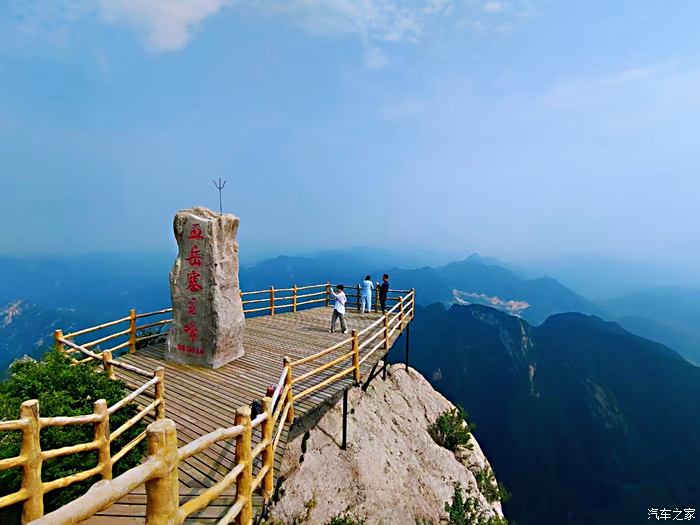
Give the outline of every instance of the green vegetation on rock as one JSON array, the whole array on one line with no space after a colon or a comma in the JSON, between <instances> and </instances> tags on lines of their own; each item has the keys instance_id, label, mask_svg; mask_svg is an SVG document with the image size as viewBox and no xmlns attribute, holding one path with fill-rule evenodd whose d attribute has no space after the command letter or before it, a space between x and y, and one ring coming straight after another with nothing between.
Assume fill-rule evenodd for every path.
<instances>
[{"instance_id":1,"label":"green vegetation on rock","mask_svg":"<svg viewBox=\"0 0 700 525\"><path fill-rule=\"evenodd\" d=\"M365 520L359 519L353 516L353 515L346 511L344 513L333 516L327 525L363 525L366 523Z\"/></svg>"},{"instance_id":2,"label":"green vegetation on rock","mask_svg":"<svg viewBox=\"0 0 700 525\"><path fill-rule=\"evenodd\" d=\"M428 432L437 444L454 452L459 446L464 446L471 450L474 446L470 442L471 438L471 434L475 428L474 424L468 422L468 416L464 409L460 405L454 408L443 412L429 428Z\"/></svg>"},{"instance_id":3,"label":"green vegetation on rock","mask_svg":"<svg viewBox=\"0 0 700 525\"><path fill-rule=\"evenodd\" d=\"M18 419L20 406L25 400L38 399L40 416L44 417L85 415L93 413L93 403L99 399L105 399L109 407L129 394L123 382L109 379L101 371L88 364L72 365L66 356L56 351L49 351L42 361L26 359L16 361L11 365L9 378L0 383L0 420L5 421ZM93 424L42 428L40 435L41 450L50 450L92 441L95 437ZM97 451L90 451L47 460L42 463L42 479L45 482L84 471L97 466ZM94 477L48 493L44 497L46 513L80 496L100 478ZM0 459L19 456L21 442L21 431L0 432ZM20 488L22 472L19 467L0 472L0 496L14 492ZM115 477L139 463L145 452L145 439L114 466L113 473ZM112 456L144 430L146 424L142 422L133 426L112 443ZM112 432L137 413L137 408L132 404L111 415L110 425Z\"/></svg>"},{"instance_id":4,"label":"green vegetation on rock","mask_svg":"<svg viewBox=\"0 0 700 525\"><path fill-rule=\"evenodd\" d=\"M508 525L507 519L496 516L489 516L481 506L477 498L467 496L466 499L460 484L456 483L454 487L454 492L452 502L445 504L445 511L448 513L449 525Z\"/></svg>"},{"instance_id":5,"label":"green vegetation on rock","mask_svg":"<svg viewBox=\"0 0 700 525\"><path fill-rule=\"evenodd\" d=\"M477 482L477 487L487 500L490 503L497 501L504 503L508 501L511 497L510 493L502 483L496 481L495 475L493 471L488 465L484 467L473 471Z\"/></svg>"}]
</instances>

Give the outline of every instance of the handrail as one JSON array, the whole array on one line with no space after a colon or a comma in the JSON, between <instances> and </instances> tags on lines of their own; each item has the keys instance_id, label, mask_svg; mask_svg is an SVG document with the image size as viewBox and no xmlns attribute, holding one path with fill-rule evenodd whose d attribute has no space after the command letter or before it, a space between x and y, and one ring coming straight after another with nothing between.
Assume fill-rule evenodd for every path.
<instances>
[{"instance_id":1,"label":"handrail","mask_svg":"<svg viewBox=\"0 0 700 525\"><path fill-rule=\"evenodd\" d=\"M66 334L65 337L68 338L72 338L87 333L105 328L110 327L115 325L129 320L129 317L125 317L123 318L108 322L103 324Z\"/></svg>"},{"instance_id":2,"label":"handrail","mask_svg":"<svg viewBox=\"0 0 700 525\"><path fill-rule=\"evenodd\" d=\"M66 504L50 513L31 521L31 525L70 525L84 521L106 507L130 493L146 481L152 479L158 470L162 470L163 462L159 457L150 456L145 462L133 468L121 475L111 480L106 480L95 484L82 496Z\"/></svg>"},{"instance_id":3,"label":"handrail","mask_svg":"<svg viewBox=\"0 0 700 525\"><path fill-rule=\"evenodd\" d=\"M183 461L188 458L201 452L215 443L219 441L230 439L239 436L244 430L242 425L238 425L226 428L220 428L198 438L178 449L178 460Z\"/></svg>"},{"instance_id":4,"label":"handrail","mask_svg":"<svg viewBox=\"0 0 700 525\"><path fill-rule=\"evenodd\" d=\"M136 319L158 315L162 315L163 314L172 312L172 308L167 308L160 310L156 311L137 314L135 316Z\"/></svg>"},{"instance_id":5,"label":"handrail","mask_svg":"<svg viewBox=\"0 0 700 525\"><path fill-rule=\"evenodd\" d=\"M294 378L293 384L300 382L329 368L340 363L341 362L350 358L354 355L354 351L350 351L349 353L344 354L339 357L312 370Z\"/></svg>"},{"instance_id":6,"label":"handrail","mask_svg":"<svg viewBox=\"0 0 700 525\"><path fill-rule=\"evenodd\" d=\"M324 356L333 351L347 344L352 341L352 338L346 338L332 346L314 354L297 360L291 363L292 366L298 366L317 359Z\"/></svg>"},{"instance_id":7,"label":"handrail","mask_svg":"<svg viewBox=\"0 0 700 525\"><path fill-rule=\"evenodd\" d=\"M275 389L271 399L271 403L274 407L281 392L284 386L287 373L287 368L285 367L282 372Z\"/></svg>"}]
</instances>

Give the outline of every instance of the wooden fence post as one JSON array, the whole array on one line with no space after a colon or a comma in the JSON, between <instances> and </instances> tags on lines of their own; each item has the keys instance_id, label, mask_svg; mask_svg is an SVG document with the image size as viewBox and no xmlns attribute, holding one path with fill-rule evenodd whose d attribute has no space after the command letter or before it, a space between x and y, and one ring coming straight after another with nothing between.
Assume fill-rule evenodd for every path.
<instances>
[{"instance_id":1,"label":"wooden fence post","mask_svg":"<svg viewBox=\"0 0 700 525\"><path fill-rule=\"evenodd\" d=\"M272 400L270 396L263 398L263 410L269 416L262 426L262 439L267 441L267 445L263 451L262 455L263 467L267 466L268 470L264 477L263 486L263 496L265 501L269 501L272 496L274 488L274 458L273 437L274 423L272 419L273 411ZM279 423L284 425L284 422Z\"/></svg>"},{"instance_id":2,"label":"wooden fence post","mask_svg":"<svg viewBox=\"0 0 700 525\"><path fill-rule=\"evenodd\" d=\"M297 311L297 287L295 283L293 286L293 292L292 301L293 299L292 308L293 306L292 311L295 312Z\"/></svg>"},{"instance_id":3,"label":"wooden fence post","mask_svg":"<svg viewBox=\"0 0 700 525\"><path fill-rule=\"evenodd\" d=\"M20 418L28 422L22 431L21 455L27 458L22 468L22 477L21 488L27 491L29 496L23 503L21 523L26 524L42 516L44 512L43 497L44 490L41 477L42 461L40 442L39 404L37 400L29 400L22 403L20 410Z\"/></svg>"},{"instance_id":4,"label":"wooden fence post","mask_svg":"<svg viewBox=\"0 0 700 525\"><path fill-rule=\"evenodd\" d=\"M129 342L129 353L136 353L136 314L135 309L131 309L129 315L130 319L129 321L130 325Z\"/></svg>"},{"instance_id":5,"label":"wooden fence post","mask_svg":"<svg viewBox=\"0 0 700 525\"><path fill-rule=\"evenodd\" d=\"M161 419L150 424L147 430L148 450L148 455L157 457L161 464L156 476L146 482L147 507L146 512L146 525L171 525L177 523L179 507L178 478L178 454L177 435L175 423L168 419Z\"/></svg>"},{"instance_id":6,"label":"wooden fence post","mask_svg":"<svg viewBox=\"0 0 700 525\"><path fill-rule=\"evenodd\" d=\"M379 309L379 292L378 287L374 295L375 300L374 303L374 312L377 313Z\"/></svg>"},{"instance_id":7,"label":"wooden fence post","mask_svg":"<svg viewBox=\"0 0 700 525\"><path fill-rule=\"evenodd\" d=\"M291 425L293 421L294 417L293 395L292 390L292 368L291 361L289 357L285 356L283 359L284 366L287 370L285 381L285 387L289 385L286 402L291 406L288 411L287 418L287 422Z\"/></svg>"},{"instance_id":8,"label":"wooden fence post","mask_svg":"<svg viewBox=\"0 0 700 525\"><path fill-rule=\"evenodd\" d=\"M103 365L105 373L110 380L114 380L115 376L113 366L111 362L112 360L112 354L110 350L104 350L101 355L102 355Z\"/></svg>"},{"instance_id":9,"label":"wooden fence post","mask_svg":"<svg viewBox=\"0 0 700 525\"><path fill-rule=\"evenodd\" d=\"M63 334L62 330L59 329L54 331L54 338L55 346L61 353L65 353L65 348L61 340L63 338Z\"/></svg>"},{"instance_id":10,"label":"wooden fence post","mask_svg":"<svg viewBox=\"0 0 700 525\"><path fill-rule=\"evenodd\" d=\"M399 333L403 332L404 326L404 300L403 296L399 296L400 310L400 318L399 316L400 322L400 331Z\"/></svg>"},{"instance_id":11,"label":"wooden fence post","mask_svg":"<svg viewBox=\"0 0 700 525\"><path fill-rule=\"evenodd\" d=\"M155 386L155 392L156 398L160 400L159 404L156 408L156 418L161 419L165 418L165 395L164 372L164 367L156 367L155 374L159 379Z\"/></svg>"},{"instance_id":12,"label":"wooden fence post","mask_svg":"<svg viewBox=\"0 0 700 525\"><path fill-rule=\"evenodd\" d=\"M360 292L360 286L357 286L356 291L356 296L357 310L359 311L361 310L361 306L360 299L361 301Z\"/></svg>"},{"instance_id":13,"label":"wooden fence post","mask_svg":"<svg viewBox=\"0 0 700 525\"><path fill-rule=\"evenodd\" d=\"M274 287L270 286L269 292L270 296L270 316L274 316L275 308L275 302Z\"/></svg>"},{"instance_id":14,"label":"wooden fence post","mask_svg":"<svg viewBox=\"0 0 700 525\"><path fill-rule=\"evenodd\" d=\"M328 307L330 303L330 284L327 280L325 287L325 306Z\"/></svg>"},{"instance_id":15,"label":"wooden fence post","mask_svg":"<svg viewBox=\"0 0 700 525\"><path fill-rule=\"evenodd\" d=\"M384 323L383 322L384 328L384 347L385 353L388 352L389 346L389 330L388 326L389 322L388 317L388 309L384 314L384 319L383 317Z\"/></svg>"},{"instance_id":16,"label":"wooden fence post","mask_svg":"<svg viewBox=\"0 0 700 525\"><path fill-rule=\"evenodd\" d=\"M253 515L252 496L252 457L251 450L252 436L251 413L250 407L246 406L238 408L235 418L235 425L243 425L243 432L236 438L235 457L235 465L244 464L243 469L236 482L236 501L244 500L244 504L236 519L237 525L251 525Z\"/></svg>"},{"instance_id":17,"label":"wooden fence post","mask_svg":"<svg viewBox=\"0 0 700 525\"><path fill-rule=\"evenodd\" d=\"M101 416L100 422L95 423L94 434L94 440L99 441L98 456L98 463L101 468L101 473L102 479L108 480L112 480L112 469L110 447L110 436L109 415L106 400L100 399L94 403L94 414Z\"/></svg>"},{"instance_id":18,"label":"wooden fence post","mask_svg":"<svg viewBox=\"0 0 700 525\"><path fill-rule=\"evenodd\" d=\"M357 332L354 328L352 331L352 342L353 356L354 378L356 383L360 383L360 378L359 351Z\"/></svg>"}]
</instances>

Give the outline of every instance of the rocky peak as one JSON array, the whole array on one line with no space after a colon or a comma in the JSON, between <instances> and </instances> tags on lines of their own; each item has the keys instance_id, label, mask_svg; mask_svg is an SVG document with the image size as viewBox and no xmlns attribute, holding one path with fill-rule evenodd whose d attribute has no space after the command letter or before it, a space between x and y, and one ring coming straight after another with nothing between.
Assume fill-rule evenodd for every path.
<instances>
[{"instance_id":1,"label":"rocky peak","mask_svg":"<svg viewBox=\"0 0 700 525\"><path fill-rule=\"evenodd\" d=\"M473 435L471 439L472 449L461 448L456 454L436 444L428 433L428 428L443 412L455 408L449 401L431 387L427 380L413 369L406 371L403 365L392 365L385 382L378 376L366 392L356 387L349 391L348 446L344 452L339 445L342 439L342 400L335 405L305 434L288 443L281 470L282 482L279 499L272 508L270 523L290 523L327 524L332 517L347 511L367 524L440 523L446 519L445 503L452 501L455 483L460 483L467 495L476 498L488 515L502 516L500 502L490 503L477 487L475 472L490 466Z\"/></svg>"}]
</instances>

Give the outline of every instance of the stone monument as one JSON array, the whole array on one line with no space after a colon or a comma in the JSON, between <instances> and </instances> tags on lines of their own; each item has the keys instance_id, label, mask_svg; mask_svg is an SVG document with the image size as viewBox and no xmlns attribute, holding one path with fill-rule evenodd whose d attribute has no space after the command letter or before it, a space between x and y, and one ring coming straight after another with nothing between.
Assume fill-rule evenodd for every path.
<instances>
[{"instance_id":1,"label":"stone monument","mask_svg":"<svg viewBox=\"0 0 700 525\"><path fill-rule=\"evenodd\" d=\"M170 283L172 303L172 326L168 335L165 356L166 360L212 368L217 368L244 355L243 338L245 321L240 292L238 274L239 269L237 235L239 218L229 214L217 214L203 206L177 211L174 220L174 232L178 247L178 255L170 274Z\"/></svg>"}]
</instances>

